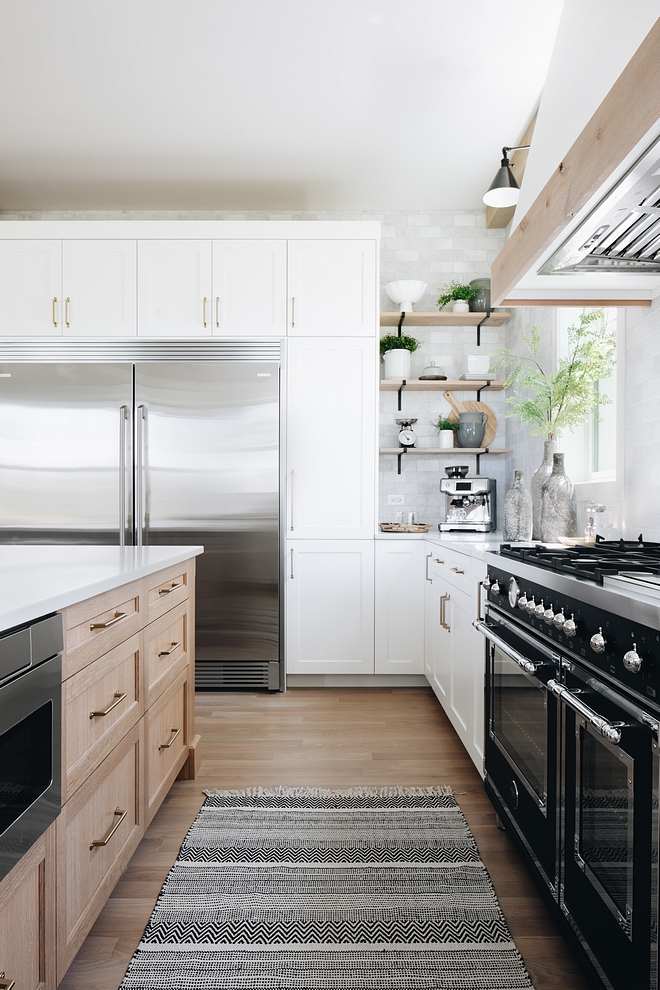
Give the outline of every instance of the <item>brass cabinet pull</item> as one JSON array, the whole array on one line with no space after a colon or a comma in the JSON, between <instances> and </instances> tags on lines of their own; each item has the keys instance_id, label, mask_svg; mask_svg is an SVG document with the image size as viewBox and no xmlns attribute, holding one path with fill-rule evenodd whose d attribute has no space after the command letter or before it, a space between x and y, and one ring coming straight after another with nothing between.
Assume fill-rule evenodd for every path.
<instances>
[{"instance_id":1,"label":"brass cabinet pull","mask_svg":"<svg viewBox=\"0 0 660 990\"><path fill-rule=\"evenodd\" d=\"M90 624L90 630L105 629L111 626L122 619L127 617L128 613L116 612L113 618L103 623L94 623Z\"/></svg>"},{"instance_id":2,"label":"brass cabinet pull","mask_svg":"<svg viewBox=\"0 0 660 990\"><path fill-rule=\"evenodd\" d=\"M91 711L88 718L92 719L95 717L103 717L107 715L123 701L127 697L127 693L115 692L113 696L114 700L108 708L104 710Z\"/></svg>"},{"instance_id":3,"label":"brass cabinet pull","mask_svg":"<svg viewBox=\"0 0 660 990\"><path fill-rule=\"evenodd\" d=\"M158 653L158 657L168 656L175 652L176 649L181 646L181 642L173 642L170 649L166 651L162 651Z\"/></svg>"},{"instance_id":4,"label":"brass cabinet pull","mask_svg":"<svg viewBox=\"0 0 660 990\"><path fill-rule=\"evenodd\" d=\"M446 621L445 610L446 602L451 600L449 595L445 594L440 597L440 610L439 623L446 631L450 632L450 628Z\"/></svg>"},{"instance_id":5,"label":"brass cabinet pull","mask_svg":"<svg viewBox=\"0 0 660 990\"><path fill-rule=\"evenodd\" d=\"M70 297L66 297L65 302L65 323L68 328L70 326L69 319L69 309Z\"/></svg>"},{"instance_id":6,"label":"brass cabinet pull","mask_svg":"<svg viewBox=\"0 0 660 990\"><path fill-rule=\"evenodd\" d=\"M443 565L444 564L444 560L440 560L439 558L434 558L434 562L438 564Z\"/></svg>"},{"instance_id":7,"label":"brass cabinet pull","mask_svg":"<svg viewBox=\"0 0 660 990\"><path fill-rule=\"evenodd\" d=\"M103 839L92 841L89 847L91 851L94 847L105 846L107 845L126 817L128 812L117 807L113 813L118 819Z\"/></svg>"},{"instance_id":8,"label":"brass cabinet pull","mask_svg":"<svg viewBox=\"0 0 660 990\"><path fill-rule=\"evenodd\" d=\"M294 328L295 326L295 297L292 297L291 312L291 327Z\"/></svg>"},{"instance_id":9,"label":"brass cabinet pull","mask_svg":"<svg viewBox=\"0 0 660 990\"><path fill-rule=\"evenodd\" d=\"M53 297L52 302L52 322L54 327L58 326L56 319L55 309L57 301L57 297Z\"/></svg>"},{"instance_id":10,"label":"brass cabinet pull","mask_svg":"<svg viewBox=\"0 0 660 990\"><path fill-rule=\"evenodd\" d=\"M178 588L182 586L181 583L174 583L168 588L159 589L158 596L167 595L171 593Z\"/></svg>"},{"instance_id":11,"label":"brass cabinet pull","mask_svg":"<svg viewBox=\"0 0 660 990\"><path fill-rule=\"evenodd\" d=\"M12 990L15 986L15 981L10 979L5 978L5 972L3 971L0 975L0 990Z\"/></svg>"},{"instance_id":12,"label":"brass cabinet pull","mask_svg":"<svg viewBox=\"0 0 660 990\"><path fill-rule=\"evenodd\" d=\"M428 563L431 558L432 558L432 554L427 554L426 557L426 581L432 583L432 579L430 577L429 579L428 568Z\"/></svg>"},{"instance_id":13,"label":"brass cabinet pull","mask_svg":"<svg viewBox=\"0 0 660 990\"><path fill-rule=\"evenodd\" d=\"M207 305L207 296L203 297L203 325L205 329L207 326L207 317L206 313Z\"/></svg>"},{"instance_id":14,"label":"brass cabinet pull","mask_svg":"<svg viewBox=\"0 0 660 990\"><path fill-rule=\"evenodd\" d=\"M465 574L465 571L456 567L451 567L451 571L456 573L457 574Z\"/></svg>"},{"instance_id":15,"label":"brass cabinet pull","mask_svg":"<svg viewBox=\"0 0 660 990\"><path fill-rule=\"evenodd\" d=\"M173 728L171 730L172 735L168 743L164 744L159 744L158 749L160 751L164 749L169 749L172 745L178 736L181 732L180 728L177 729Z\"/></svg>"},{"instance_id":16,"label":"brass cabinet pull","mask_svg":"<svg viewBox=\"0 0 660 990\"><path fill-rule=\"evenodd\" d=\"M215 321L216 327L219 327L219 297L216 297L215 302Z\"/></svg>"}]
</instances>

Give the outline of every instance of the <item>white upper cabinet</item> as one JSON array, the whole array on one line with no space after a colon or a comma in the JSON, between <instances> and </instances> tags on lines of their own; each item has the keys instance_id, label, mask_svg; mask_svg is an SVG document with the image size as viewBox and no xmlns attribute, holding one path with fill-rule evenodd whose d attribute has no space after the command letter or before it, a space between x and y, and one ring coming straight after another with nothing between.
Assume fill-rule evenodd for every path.
<instances>
[{"instance_id":1,"label":"white upper cabinet","mask_svg":"<svg viewBox=\"0 0 660 990\"><path fill-rule=\"evenodd\" d=\"M295 338L288 342L287 427L287 500L286 533L291 539L368 539L373 537L375 521L375 477L376 339L358 338L311 338Z\"/></svg>"},{"instance_id":2,"label":"white upper cabinet","mask_svg":"<svg viewBox=\"0 0 660 990\"><path fill-rule=\"evenodd\" d=\"M18 240L2 239L0 243L0 334L7 336L58 336L62 335L61 276L61 240Z\"/></svg>"},{"instance_id":3,"label":"white upper cabinet","mask_svg":"<svg viewBox=\"0 0 660 990\"><path fill-rule=\"evenodd\" d=\"M138 335L156 337L210 337L212 332L213 310L211 287L211 240L170 240L138 240Z\"/></svg>"},{"instance_id":4,"label":"white upper cabinet","mask_svg":"<svg viewBox=\"0 0 660 990\"><path fill-rule=\"evenodd\" d=\"M134 336L136 332L136 242L132 240L65 240L63 244L62 289L63 306L61 310L64 336Z\"/></svg>"},{"instance_id":5,"label":"white upper cabinet","mask_svg":"<svg viewBox=\"0 0 660 990\"><path fill-rule=\"evenodd\" d=\"M376 269L376 243L372 240L290 240L288 248L288 318L289 336L377 336Z\"/></svg>"},{"instance_id":6,"label":"white upper cabinet","mask_svg":"<svg viewBox=\"0 0 660 990\"><path fill-rule=\"evenodd\" d=\"M213 240L213 284L212 331L214 335L266 336L285 336L287 331L286 274L286 240Z\"/></svg>"}]
</instances>

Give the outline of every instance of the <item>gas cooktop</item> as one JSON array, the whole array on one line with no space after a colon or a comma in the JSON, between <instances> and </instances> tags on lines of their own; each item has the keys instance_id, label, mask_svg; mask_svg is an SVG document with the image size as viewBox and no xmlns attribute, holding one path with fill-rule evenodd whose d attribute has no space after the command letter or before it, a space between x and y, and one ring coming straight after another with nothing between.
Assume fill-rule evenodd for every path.
<instances>
[{"instance_id":1,"label":"gas cooktop","mask_svg":"<svg viewBox=\"0 0 660 990\"><path fill-rule=\"evenodd\" d=\"M598 540L594 545L569 547L538 544L502 544L499 553L501 557L506 557L531 565L570 575L602 585L604 579L625 572L633 572L637 575L660 576L660 543L645 542L641 534L637 541L614 541Z\"/></svg>"}]
</instances>

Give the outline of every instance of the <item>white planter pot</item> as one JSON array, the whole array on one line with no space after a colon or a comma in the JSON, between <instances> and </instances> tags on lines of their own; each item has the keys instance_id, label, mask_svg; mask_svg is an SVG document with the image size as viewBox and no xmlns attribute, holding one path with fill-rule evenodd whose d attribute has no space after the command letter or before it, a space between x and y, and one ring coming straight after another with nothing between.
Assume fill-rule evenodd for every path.
<instances>
[{"instance_id":1,"label":"white planter pot","mask_svg":"<svg viewBox=\"0 0 660 990\"><path fill-rule=\"evenodd\" d=\"M406 349L395 349L385 352L383 357L384 365L384 378L389 379L404 378L409 379L411 367L411 352Z\"/></svg>"},{"instance_id":2,"label":"white planter pot","mask_svg":"<svg viewBox=\"0 0 660 990\"><path fill-rule=\"evenodd\" d=\"M443 449L453 448L454 444L454 430L440 430L439 433L439 447Z\"/></svg>"},{"instance_id":3,"label":"white planter pot","mask_svg":"<svg viewBox=\"0 0 660 990\"><path fill-rule=\"evenodd\" d=\"M469 303L465 300L457 300L453 302L452 311L456 313L469 313Z\"/></svg>"}]
</instances>

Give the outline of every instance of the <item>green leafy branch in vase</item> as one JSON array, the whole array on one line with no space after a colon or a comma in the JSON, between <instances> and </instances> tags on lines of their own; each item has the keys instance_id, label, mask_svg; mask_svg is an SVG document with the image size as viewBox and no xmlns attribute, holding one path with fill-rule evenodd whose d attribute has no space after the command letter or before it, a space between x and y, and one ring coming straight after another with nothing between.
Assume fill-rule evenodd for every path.
<instances>
[{"instance_id":1,"label":"green leafy branch in vase","mask_svg":"<svg viewBox=\"0 0 660 990\"><path fill-rule=\"evenodd\" d=\"M611 398L599 390L598 382L611 376L616 360L616 335L613 328L608 328L604 321L604 313L602 309L580 315L579 324L568 328L568 355L559 359L555 371L547 372L538 361L541 348L541 327L534 324L529 335L521 335L530 356L518 355L505 348L495 350L495 368L507 368L508 374L505 387L516 391L506 400L512 409L506 416L516 416L522 424L531 425L531 435L554 439L566 429L572 429L585 420L602 405L611 403ZM532 394L525 398L524 392Z\"/></svg>"}]
</instances>

